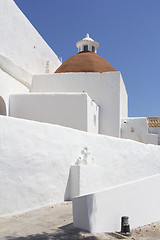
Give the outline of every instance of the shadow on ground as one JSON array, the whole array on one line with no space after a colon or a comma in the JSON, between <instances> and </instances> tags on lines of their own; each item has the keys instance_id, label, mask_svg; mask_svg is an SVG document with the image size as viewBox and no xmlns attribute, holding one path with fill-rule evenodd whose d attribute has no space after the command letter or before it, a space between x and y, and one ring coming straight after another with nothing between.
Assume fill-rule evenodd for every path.
<instances>
[{"instance_id":1,"label":"shadow on ground","mask_svg":"<svg viewBox=\"0 0 160 240\"><path fill-rule=\"evenodd\" d=\"M77 240L81 239L92 240L98 240L98 238L94 236L87 236L89 233L73 227L73 224L69 224L64 226L58 228L58 229L53 230L53 232L52 233L48 233L44 232L40 234L29 235L21 237L19 236L8 236L7 235L6 240L55 240L53 239L60 240Z\"/></svg>"}]
</instances>

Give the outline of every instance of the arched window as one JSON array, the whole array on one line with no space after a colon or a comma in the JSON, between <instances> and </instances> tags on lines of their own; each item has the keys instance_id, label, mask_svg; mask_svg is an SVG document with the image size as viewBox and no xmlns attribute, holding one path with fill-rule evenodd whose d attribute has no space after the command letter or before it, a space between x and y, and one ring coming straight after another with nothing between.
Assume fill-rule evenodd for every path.
<instances>
[{"instance_id":1,"label":"arched window","mask_svg":"<svg viewBox=\"0 0 160 240\"><path fill-rule=\"evenodd\" d=\"M0 95L0 115L6 115L6 105L2 97Z\"/></svg>"}]
</instances>

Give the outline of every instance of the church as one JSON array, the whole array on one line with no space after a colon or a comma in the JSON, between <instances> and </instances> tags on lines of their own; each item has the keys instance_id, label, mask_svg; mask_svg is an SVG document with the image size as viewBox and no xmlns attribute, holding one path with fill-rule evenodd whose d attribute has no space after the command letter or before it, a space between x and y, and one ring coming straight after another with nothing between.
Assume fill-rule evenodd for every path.
<instances>
[{"instance_id":1,"label":"church","mask_svg":"<svg viewBox=\"0 0 160 240\"><path fill-rule=\"evenodd\" d=\"M97 55L97 49L100 45L89 37L88 33L85 38L77 42L78 53L70 58L58 67L54 73L49 73L37 75L33 75L31 83L29 87L29 93L12 94L12 92L8 93L8 97L6 105L7 110L2 107L0 112L8 112L8 116L19 118L60 125L88 132L124 138L131 139L144 143L158 144L158 133L154 131L154 133L148 131L148 119L144 117L138 118L128 118L128 97L121 73L117 71L103 58ZM19 82L23 87L28 82ZM2 91L5 87L5 83L3 83ZM47 64L49 67L49 60Z\"/></svg>"},{"instance_id":2,"label":"church","mask_svg":"<svg viewBox=\"0 0 160 240\"><path fill-rule=\"evenodd\" d=\"M159 154L160 136L160 118L154 117L128 117L128 96L121 72L117 71L109 62L97 54L100 43L93 40L87 32L86 37L76 43L78 53L64 62L54 53L12 0L1 0L0 5L0 17L2 25L0 44L0 120L1 127L0 142L1 154L0 158L1 180L0 216L5 216L20 213L66 200L73 200L73 213L75 226L94 232L119 230L119 222L115 223L116 219L124 214L134 216L134 210L138 208L139 204L143 204L143 199L133 199L137 189L142 192L149 187L156 186L152 196L145 195L149 198L140 211L145 211L149 204L154 201L155 197L160 200L158 183L160 170ZM157 207L156 203L153 211L149 213L147 218L133 217L132 225L136 227L153 221L158 220ZM122 203L124 199L126 190L130 204L125 209ZM104 219L98 220L104 209L110 214ZM113 206L119 206L119 210L109 208L109 201L113 202ZM14 33L14 26L18 26L20 31ZM118 195L122 204L118 204ZM98 202L95 208L94 198ZM106 225L107 217L111 220ZM97 220L94 223L92 217Z\"/></svg>"}]
</instances>

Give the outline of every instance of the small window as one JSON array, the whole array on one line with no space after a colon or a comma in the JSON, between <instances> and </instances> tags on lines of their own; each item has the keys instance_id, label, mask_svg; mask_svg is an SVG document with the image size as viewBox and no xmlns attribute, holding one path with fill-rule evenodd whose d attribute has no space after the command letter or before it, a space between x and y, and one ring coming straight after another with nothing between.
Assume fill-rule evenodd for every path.
<instances>
[{"instance_id":1,"label":"small window","mask_svg":"<svg viewBox=\"0 0 160 240\"><path fill-rule=\"evenodd\" d=\"M84 45L84 51L88 51L88 45Z\"/></svg>"},{"instance_id":2,"label":"small window","mask_svg":"<svg viewBox=\"0 0 160 240\"><path fill-rule=\"evenodd\" d=\"M135 128L133 127L131 127L131 132L135 132Z\"/></svg>"},{"instance_id":3,"label":"small window","mask_svg":"<svg viewBox=\"0 0 160 240\"><path fill-rule=\"evenodd\" d=\"M95 46L92 46L92 51L95 52Z\"/></svg>"}]
</instances>

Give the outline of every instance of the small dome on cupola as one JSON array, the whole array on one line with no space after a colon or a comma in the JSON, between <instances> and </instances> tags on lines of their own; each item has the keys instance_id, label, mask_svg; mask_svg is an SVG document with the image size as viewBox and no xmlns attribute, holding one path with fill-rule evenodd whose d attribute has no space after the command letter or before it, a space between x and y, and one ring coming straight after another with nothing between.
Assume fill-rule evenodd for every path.
<instances>
[{"instance_id":1,"label":"small dome on cupola","mask_svg":"<svg viewBox=\"0 0 160 240\"><path fill-rule=\"evenodd\" d=\"M82 52L85 51L83 52L91 51L96 53L97 51L98 46L99 48L99 43L94 41L91 37L90 39L88 32L86 36L84 39L83 39L77 42L76 45L78 49L78 52Z\"/></svg>"},{"instance_id":2,"label":"small dome on cupola","mask_svg":"<svg viewBox=\"0 0 160 240\"><path fill-rule=\"evenodd\" d=\"M109 63L103 58L97 55L97 48L99 47L99 43L95 42L92 38L89 37L89 34L87 34L85 38L77 42L76 45L78 49L78 53L67 60L54 72L57 73L76 72L100 72L100 73L104 72L108 72L117 71L112 67L113 66Z\"/></svg>"}]
</instances>

